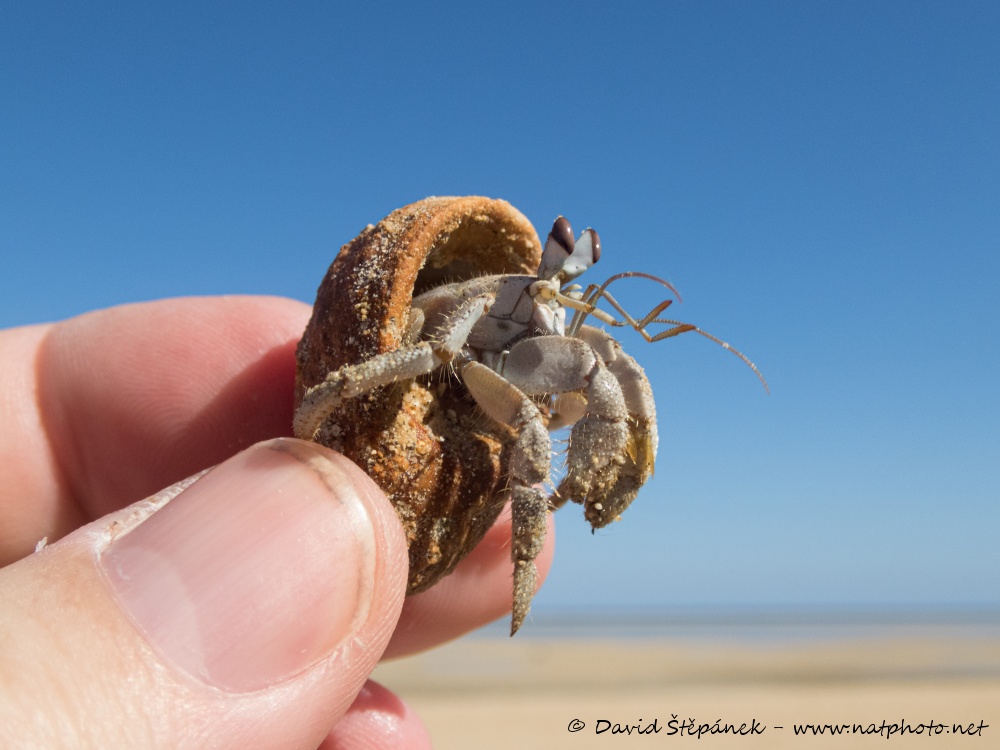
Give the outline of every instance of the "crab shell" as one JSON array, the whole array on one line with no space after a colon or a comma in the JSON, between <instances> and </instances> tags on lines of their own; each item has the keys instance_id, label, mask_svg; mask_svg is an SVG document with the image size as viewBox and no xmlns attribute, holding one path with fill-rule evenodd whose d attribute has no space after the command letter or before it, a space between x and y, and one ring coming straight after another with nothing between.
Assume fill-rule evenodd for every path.
<instances>
[{"instance_id":1,"label":"crab shell","mask_svg":"<svg viewBox=\"0 0 1000 750\"><path fill-rule=\"evenodd\" d=\"M513 439L509 429L493 423L478 412L455 377L427 383L411 380L379 388L343 403L322 425L314 439L352 459L385 491L400 517L408 541L410 565L409 593L422 591L447 574L475 547L503 509L499 495L506 482L507 447ZM408 315L414 295L440 284L487 274L536 274L542 249L536 230L522 214L505 201L479 197L432 197L400 208L341 248L320 286L311 319L297 348L296 409L305 390L323 381L329 373L400 347L408 330Z\"/></svg>"}]
</instances>

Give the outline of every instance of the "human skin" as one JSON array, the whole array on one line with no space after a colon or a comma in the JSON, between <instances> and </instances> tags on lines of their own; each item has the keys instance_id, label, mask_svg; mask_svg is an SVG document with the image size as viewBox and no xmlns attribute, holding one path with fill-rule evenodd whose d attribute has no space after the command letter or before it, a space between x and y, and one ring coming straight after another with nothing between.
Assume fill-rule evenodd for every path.
<instances>
[{"instance_id":1,"label":"human skin","mask_svg":"<svg viewBox=\"0 0 1000 750\"><path fill-rule=\"evenodd\" d=\"M428 747L428 740L419 718L386 689L365 680L379 659L431 648L508 613L511 601L510 520L507 513L456 571L431 590L404 600L407 555L397 518L382 494L354 465L314 444L276 439L291 434L294 348L309 316L309 306L283 298L224 297L165 300L98 311L68 321L0 331L0 565L0 716L0 744L81 747L106 745L111 737L146 747ZM243 574L223 578L234 608L253 624L245 641L231 638L202 667L171 628L170 596L189 596L185 587L164 586L162 598L128 582L160 582L159 557L178 557L168 568L180 579L201 575L182 545L196 545L200 528L212 542L197 548L231 566L234 555L255 554ZM338 541L333 552L318 544L282 544L280 536L248 537L293 507L272 502L280 492L302 498L301 527L276 525L274 534L289 533L298 541L318 528ZM217 464L223 465L173 499L137 524L137 509L121 510ZM216 594L191 597L200 634L205 617L232 617ZM308 649L267 649L284 638L297 642L307 621ZM543 576L551 561L551 542L538 560ZM303 664L285 663L288 654L309 651ZM339 533L360 517L357 535ZM296 606L312 607L299 618L287 613ZM289 585L300 586L302 595L289 595ZM40 539L50 546L32 555Z\"/></svg>"}]
</instances>

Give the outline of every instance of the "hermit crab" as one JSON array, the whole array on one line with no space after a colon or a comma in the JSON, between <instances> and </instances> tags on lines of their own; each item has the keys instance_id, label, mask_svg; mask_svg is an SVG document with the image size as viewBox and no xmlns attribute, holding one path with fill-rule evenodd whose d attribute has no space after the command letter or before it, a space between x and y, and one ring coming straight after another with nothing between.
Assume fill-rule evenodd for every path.
<instances>
[{"instance_id":1,"label":"hermit crab","mask_svg":"<svg viewBox=\"0 0 1000 750\"><path fill-rule=\"evenodd\" d=\"M511 635L522 625L536 588L535 560L544 542L546 512L571 500L583 505L586 518L595 530L619 518L652 473L658 442L654 398L644 371L607 331L584 323L590 317L612 326L631 326L651 342L700 328L659 317L670 303L668 299L637 321L607 292L608 284L624 275L642 276L672 286L645 274L623 274L585 290L571 282L600 259L600 237L590 228L576 238L567 219L557 218L543 247L528 220L505 201L471 197L426 199L397 210L343 247L321 284L311 320L298 347L294 435L335 448L359 464L387 493L402 521L410 547L409 593L422 591L447 574L474 548L508 501L512 512L513 608ZM570 427L564 477L550 496L551 429ZM654 323L670 326L653 336L647 331ZM618 316L596 308L605 299Z\"/></svg>"}]
</instances>

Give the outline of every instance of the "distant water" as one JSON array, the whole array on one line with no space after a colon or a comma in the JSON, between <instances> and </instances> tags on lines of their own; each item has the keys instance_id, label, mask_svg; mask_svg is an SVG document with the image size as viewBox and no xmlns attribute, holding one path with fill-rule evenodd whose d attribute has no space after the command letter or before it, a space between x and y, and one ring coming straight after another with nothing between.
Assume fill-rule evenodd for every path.
<instances>
[{"instance_id":1,"label":"distant water","mask_svg":"<svg viewBox=\"0 0 1000 750\"><path fill-rule=\"evenodd\" d=\"M787 608L640 610L594 610L549 608L533 611L518 634L518 638L539 639L594 639L598 638L643 639L715 640L759 643L883 637L942 637L992 639L1000 640L1000 608L944 608ZM508 637L509 621L504 618L478 631L473 637L492 638Z\"/></svg>"}]
</instances>

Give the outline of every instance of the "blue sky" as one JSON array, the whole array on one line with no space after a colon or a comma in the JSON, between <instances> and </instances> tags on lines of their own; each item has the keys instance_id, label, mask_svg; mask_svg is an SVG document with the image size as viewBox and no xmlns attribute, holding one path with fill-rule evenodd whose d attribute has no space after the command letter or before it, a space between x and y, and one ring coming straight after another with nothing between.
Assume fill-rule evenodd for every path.
<instances>
[{"instance_id":1,"label":"blue sky","mask_svg":"<svg viewBox=\"0 0 1000 750\"><path fill-rule=\"evenodd\" d=\"M603 3L273 4L62 4L35 1L4 8L0 37L0 326L49 321L116 304L182 294L273 293L309 301L338 246L398 206L428 195L480 194L509 199L544 232L558 213L601 232L604 254L589 280L627 269L667 277L685 297L671 312L728 340L757 362L771 383L770 397L738 359L693 334L648 346L635 334L622 340L649 373L663 418L657 474L621 522L592 537L577 508L561 510L557 565L536 606L919 606L1000 604L1000 399L997 388L1000 363L994 289L1000 270L1000 8L996 3ZM659 300L659 288L636 281L618 291L639 312Z\"/></svg>"}]
</instances>

